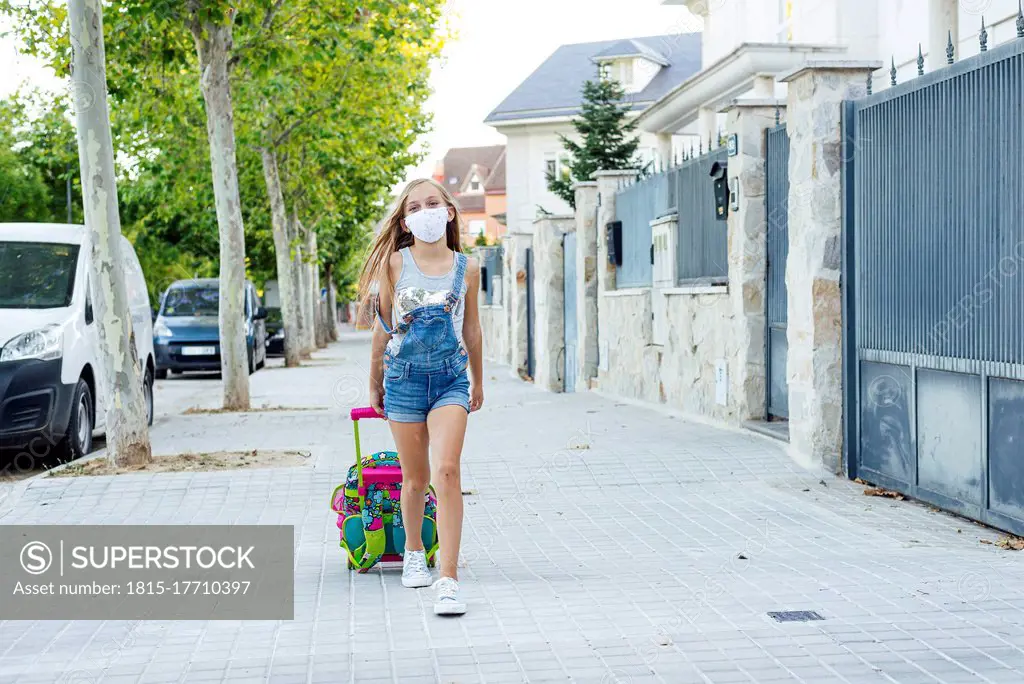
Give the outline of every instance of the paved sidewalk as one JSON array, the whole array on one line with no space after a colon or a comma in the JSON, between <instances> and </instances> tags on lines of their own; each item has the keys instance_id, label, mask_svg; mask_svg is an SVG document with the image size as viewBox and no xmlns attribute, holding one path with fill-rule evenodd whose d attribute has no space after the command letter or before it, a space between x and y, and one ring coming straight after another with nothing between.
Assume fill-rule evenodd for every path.
<instances>
[{"instance_id":1,"label":"paved sidewalk","mask_svg":"<svg viewBox=\"0 0 1024 684\"><path fill-rule=\"evenodd\" d=\"M341 408L364 402L367 336L351 333L302 370L272 368L254 375L254 404L317 409L232 415L179 415L190 406L217 406L217 380L167 380L156 397L165 412L152 430L156 452L234 448L297 448L311 451L311 466L291 469L34 480L0 522L66 524L286 524L296 526L296 619L291 622L72 622L0 623L0 682L437 682L725 683L1024 682L1024 566L1015 554L978 543L999 534L918 504L863 496L861 486L798 469L776 443L755 435L709 427L591 394L553 395L513 379L506 368L489 367L486 408L472 418L464 456L464 488L468 489L463 584L470 612L460 620L433 617L429 591L404 589L395 570L358 575L345 571L327 498L353 459L351 426ZM769 611L818 611L821 621L776 623ZM391 444L383 424L364 429L364 448L383 448Z\"/></svg>"}]
</instances>

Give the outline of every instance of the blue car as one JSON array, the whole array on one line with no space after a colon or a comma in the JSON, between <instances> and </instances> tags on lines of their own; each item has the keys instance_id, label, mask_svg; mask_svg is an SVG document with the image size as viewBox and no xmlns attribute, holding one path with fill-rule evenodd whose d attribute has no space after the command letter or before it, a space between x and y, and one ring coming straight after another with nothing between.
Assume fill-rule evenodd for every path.
<instances>
[{"instance_id":1,"label":"blue car","mask_svg":"<svg viewBox=\"0 0 1024 684\"><path fill-rule=\"evenodd\" d=\"M221 371L219 317L220 292L218 279L180 280L172 284L164 294L153 328L157 378L166 378L168 371L178 374L187 371ZM245 282L245 321L249 373L262 368L266 360L266 311L260 304L256 289L250 281Z\"/></svg>"}]
</instances>

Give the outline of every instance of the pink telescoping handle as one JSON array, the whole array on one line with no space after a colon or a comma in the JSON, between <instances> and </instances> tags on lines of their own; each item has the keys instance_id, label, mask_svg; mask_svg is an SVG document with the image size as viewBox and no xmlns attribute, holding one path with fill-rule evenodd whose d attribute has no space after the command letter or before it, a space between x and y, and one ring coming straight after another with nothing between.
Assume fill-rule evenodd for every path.
<instances>
[{"instance_id":1,"label":"pink telescoping handle","mask_svg":"<svg viewBox=\"0 0 1024 684\"><path fill-rule=\"evenodd\" d=\"M358 484L361 507L364 503L365 492L362 473L363 469L358 421L361 419L383 419L384 417L376 412L375 408L369 407L360 407L350 409L350 417L353 422L356 456L356 462L358 477Z\"/></svg>"},{"instance_id":2,"label":"pink telescoping handle","mask_svg":"<svg viewBox=\"0 0 1024 684\"><path fill-rule=\"evenodd\" d=\"M362 419L382 419L385 417L377 413L375 409L371 407L362 407L360 408L351 408L350 415L351 420L356 421Z\"/></svg>"}]
</instances>

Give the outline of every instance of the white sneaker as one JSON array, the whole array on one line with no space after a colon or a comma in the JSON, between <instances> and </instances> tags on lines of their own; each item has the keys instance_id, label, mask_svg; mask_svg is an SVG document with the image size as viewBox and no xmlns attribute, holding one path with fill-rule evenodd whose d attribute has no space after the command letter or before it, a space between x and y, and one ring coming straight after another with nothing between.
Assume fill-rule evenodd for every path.
<instances>
[{"instance_id":1,"label":"white sneaker","mask_svg":"<svg viewBox=\"0 0 1024 684\"><path fill-rule=\"evenodd\" d=\"M402 583L404 587L411 588L421 588L430 586L432 582L432 577L426 563L425 551L421 550L417 551L412 551L406 550L403 560L403 564Z\"/></svg>"},{"instance_id":2,"label":"white sneaker","mask_svg":"<svg viewBox=\"0 0 1024 684\"><path fill-rule=\"evenodd\" d=\"M456 579L449 577L441 577L433 586L437 592L434 607L434 611L435 615L463 615L466 611L466 604L459 597L459 586Z\"/></svg>"}]
</instances>

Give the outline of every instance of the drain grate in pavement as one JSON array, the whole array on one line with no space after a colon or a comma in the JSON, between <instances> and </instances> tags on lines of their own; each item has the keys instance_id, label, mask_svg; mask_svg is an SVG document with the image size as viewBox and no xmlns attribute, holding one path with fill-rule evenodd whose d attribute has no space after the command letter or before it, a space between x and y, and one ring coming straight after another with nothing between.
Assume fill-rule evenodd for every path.
<instances>
[{"instance_id":1,"label":"drain grate in pavement","mask_svg":"<svg viewBox=\"0 0 1024 684\"><path fill-rule=\"evenodd\" d=\"M816 612L812 611L783 611L779 612L769 612L768 615L778 622L802 622L818 620L824 620L824 618Z\"/></svg>"}]
</instances>

